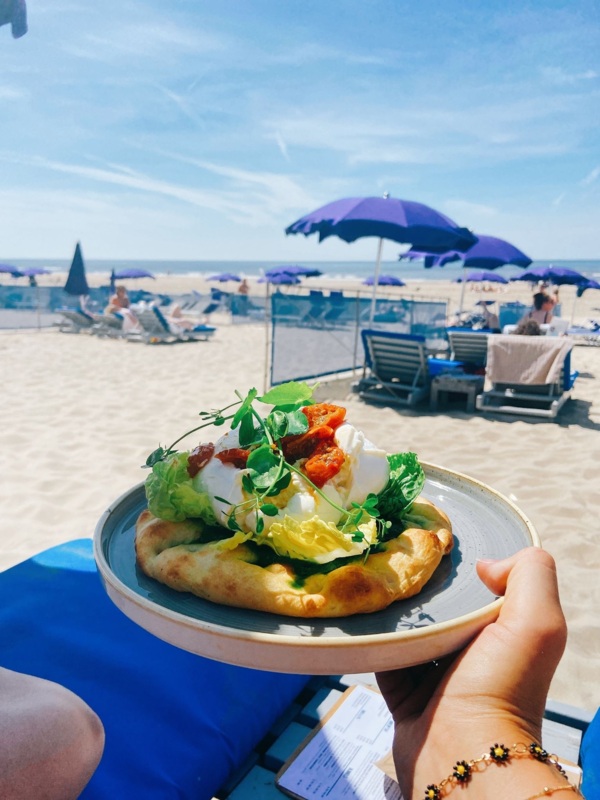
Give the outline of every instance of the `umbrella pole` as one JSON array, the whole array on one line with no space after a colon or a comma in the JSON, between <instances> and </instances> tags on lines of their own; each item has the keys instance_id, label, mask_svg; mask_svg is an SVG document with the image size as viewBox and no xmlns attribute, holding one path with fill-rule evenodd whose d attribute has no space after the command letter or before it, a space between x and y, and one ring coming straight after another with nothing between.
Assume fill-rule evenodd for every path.
<instances>
[{"instance_id":1,"label":"umbrella pole","mask_svg":"<svg viewBox=\"0 0 600 800\"><path fill-rule=\"evenodd\" d=\"M459 320L462 313L464 301L464 296L466 283L467 271L465 267L463 267L463 277L462 282L460 299L459 306Z\"/></svg>"},{"instance_id":2,"label":"umbrella pole","mask_svg":"<svg viewBox=\"0 0 600 800\"><path fill-rule=\"evenodd\" d=\"M369 325L372 325L375 313L376 301L376 297L378 288L383 242L383 238L380 238L379 241L375 269L373 287L371 305L369 319Z\"/></svg>"},{"instance_id":3,"label":"umbrella pole","mask_svg":"<svg viewBox=\"0 0 600 800\"><path fill-rule=\"evenodd\" d=\"M263 395L268 391L268 378L270 358L269 359L270 347L270 339L269 335L270 327L270 286L268 281L266 284L265 326L265 354L264 365L263 388Z\"/></svg>"},{"instance_id":4,"label":"umbrella pole","mask_svg":"<svg viewBox=\"0 0 600 800\"><path fill-rule=\"evenodd\" d=\"M575 313L575 309L578 297L577 294L577 290L574 298L571 310L570 325L571 326L573 326L574 322Z\"/></svg>"}]
</instances>

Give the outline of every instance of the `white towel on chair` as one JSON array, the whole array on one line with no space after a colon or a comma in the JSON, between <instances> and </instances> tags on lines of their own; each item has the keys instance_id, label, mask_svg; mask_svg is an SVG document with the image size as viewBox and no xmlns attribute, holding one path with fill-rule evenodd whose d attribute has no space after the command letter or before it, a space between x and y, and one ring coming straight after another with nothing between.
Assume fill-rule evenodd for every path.
<instances>
[{"instance_id":1,"label":"white towel on chair","mask_svg":"<svg viewBox=\"0 0 600 800\"><path fill-rule=\"evenodd\" d=\"M488 336L486 377L490 383L507 383L537 385L556 383L559 379L564 360L574 344L569 339L540 336L504 335L500 334Z\"/></svg>"}]
</instances>

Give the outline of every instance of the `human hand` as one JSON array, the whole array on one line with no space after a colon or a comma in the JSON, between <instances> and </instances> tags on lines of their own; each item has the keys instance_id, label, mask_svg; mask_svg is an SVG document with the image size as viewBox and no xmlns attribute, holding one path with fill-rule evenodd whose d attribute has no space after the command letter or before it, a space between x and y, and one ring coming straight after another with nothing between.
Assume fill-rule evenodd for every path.
<instances>
[{"instance_id":1,"label":"human hand","mask_svg":"<svg viewBox=\"0 0 600 800\"><path fill-rule=\"evenodd\" d=\"M478 575L492 592L505 598L497 621L487 626L465 650L441 661L438 666L431 664L377 675L377 681L395 721L394 756L398 778L405 798L421 797L425 785L446 776L456 760L474 758L487 751L495 741L509 746L518 741L540 741L542 718L550 683L566 644L566 626L559 600L554 560L540 548L527 548L502 561L480 561L477 566Z\"/></svg>"}]
</instances>

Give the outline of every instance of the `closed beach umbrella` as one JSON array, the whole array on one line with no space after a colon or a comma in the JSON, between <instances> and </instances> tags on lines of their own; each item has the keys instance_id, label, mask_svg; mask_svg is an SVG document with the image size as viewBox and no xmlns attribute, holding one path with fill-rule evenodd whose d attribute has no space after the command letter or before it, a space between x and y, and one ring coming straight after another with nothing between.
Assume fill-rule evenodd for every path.
<instances>
[{"instance_id":1,"label":"closed beach umbrella","mask_svg":"<svg viewBox=\"0 0 600 800\"><path fill-rule=\"evenodd\" d=\"M209 281L226 282L232 281L237 282L241 282L241 277L236 274L225 272L213 275L208 278Z\"/></svg>"},{"instance_id":2,"label":"closed beach umbrella","mask_svg":"<svg viewBox=\"0 0 600 800\"><path fill-rule=\"evenodd\" d=\"M395 276L391 275L380 275L378 278L378 284L384 286L397 286L401 287L406 285L401 279ZM375 276L368 276L363 282L364 285L368 285L372 286L375 281Z\"/></svg>"},{"instance_id":3,"label":"closed beach umbrella","mask_svg":"<svg viewBox=\"0 0 600 800\"><path fill-rule=\"evenodd\" d=\"M85 267L79 242L78 241L75 251L65 286L64 291L69 294L75 296L84 296L89 295L89 288L86 277L85 271Z\"/></svg>"},{"instance_id":4,"label":"closed beach umbrella","mask_svg":"<svg viewBox=\"0 0 600 800\"><path fill-rule=\"evenodd\" d=\"M350 243L360 238L373 236L379 239L374 278L370 318L371 323L374 314L383 243L384 238L400 243L409 243L424 250L434 248L441 250L463 250L475 243L476 237L465 228L461 228L449 218L429 206L417 202L391 198L387 194L382 197L346 198L338 200L321 207L301 218L285 229L286 234L303 234L307 236L317 232L320 242L332 235Z\"/></svg>"}]
</instances>

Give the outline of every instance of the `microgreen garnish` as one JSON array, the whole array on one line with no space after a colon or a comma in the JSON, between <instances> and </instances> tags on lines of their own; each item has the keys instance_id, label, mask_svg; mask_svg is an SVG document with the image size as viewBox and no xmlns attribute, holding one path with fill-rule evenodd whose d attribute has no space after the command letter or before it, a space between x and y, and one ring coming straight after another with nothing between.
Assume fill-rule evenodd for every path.
<instances>
[{"instance_id":1,"label":"microgreen garnish","mask_svg":"<svg viewBox=\"0 0 600 800\"><path fill-rule=\"evenodd\" d=\"M221 409L198 412L203 423L182 435L167 448L159 447L149 455L145 466L152 467L176 454L176 446L189 435L211 425L220 426L231 420L231 429L238 429L239 446L248 452L245 471L242 477L242 485L249 499L235 506L224 498L214 497L217 501L230 507L226 526L233 531L241 530L236 518L240 511L245 515L252 511L256 512L255 530L258 535L264 530L264 516L276 516L280 508L267 499L277 495L289 485L293 474L297 474L311 489L339 512L341 516L340 529L352 535L353 542L362 542L365 536L358 528L359 524L371 518L376 519L378 531L384 532L385 522L379 518L376 495L370 494L362 504L353 503L349 510L337 504L309 479L305 473L285 459L282 443L284 437L304 434L310 429L308 419L301 409L312 404L314 388L303 382L292 381L273 388L260 397L254 387L244 396L236 391L238 400ZM264 418L255 407L255 403L273 406Z\"/></svg>"}]
</instances>

